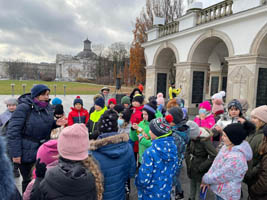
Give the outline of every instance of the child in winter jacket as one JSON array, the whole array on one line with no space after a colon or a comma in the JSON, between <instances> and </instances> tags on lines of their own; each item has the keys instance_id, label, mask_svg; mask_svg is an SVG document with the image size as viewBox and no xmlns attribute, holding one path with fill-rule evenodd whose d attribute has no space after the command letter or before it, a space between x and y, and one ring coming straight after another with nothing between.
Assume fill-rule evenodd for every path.
<instances>
[{"instance_id":1,"label":"child in winter jacket","mask_svg":"<svg viewBox=\"0 0 267 200\"><path fill-rule=\"evenodd\" d=\"M211 106L209 102L207 101L203 101L199 106L199 115L196 116L194 120L199 126L199 127L203 127L209 129L210 129L214 126L215 122L215 121L214 117L212 113L210 113L211 111Z\"/></svg>"},{"instance_id":2,"label":"child in winter jacket","mask_svg":"<svg viewBox=\"0 0 267 200\"><path fill-rule=\"evenodd\" d=\"M155 200L170 199L171 190L172 186L172 178L176 172L178 159L177 156L177 148L174 142L174 138L170 135L172 134L171 128L169 123L173 120L171 116L166 116L167 119L161 118L157 118L152 120L149 125L150 129L150 134L153 141L151 146L144 152L142 165L140 166L138 174L136 177L135 183L137 187L139 200L149 200L147 199Z\"/></svg>"},{"instance_id":3,"label":"child in winter jacket","mask_svg":"<svg viewBox=\"0 0 267 200\"><path fill-rule=\"evenodd\" d=\"M108 101L108 109L114 109L114 108L117 103L116 99L114 98L110 98Z\"/></svg>"},{"instance_id":4,"label":"child in winter jacket","mask_svg":"<svg viewBox=\"0 0 267 200\"><path fill-rule=\"evenodd\" d=\"M208 171L213 161L217 154L217 152L215 148L212 144L210 137L212 137L212 134L206 129L198 126L195 122L189 120L186 124L190 127L190 139L191 139L188 145L187 145L185 157L186 161L187 170L187 174L190 179L190 199L193 200L198 199L199 194L200 190L200 186L203 175Z\"/></svg>"},{"instance_id":5,"label":"child in winter jacket","mask_svg":"<svg viewBox=\"0 0 267 200\"><path fill-rule=\"evenodd\" d=\"M90 117L86 125L88 129L89 134L89 138L92 139L97 139L97 138L99 135L99 131L97 130L97 126L100 118L104 113L107 109L106 105L105 107L105 102L104 98L100 97L96 99L94 107L95 107L95 109L90 116Z\"/></svg>"},{"instance_id":6,"label":"child in winter jacket","mask_svg":"<svg viewBox=\"0 0 267 200\"><path fill-rule=\"evenodd\" d=\"M139 148L138 154L139 152L139 158L138 160L141 165L142 161L142 157L145 150L152 145L151 136L150 138L149 129L150 131L149 126L150 121L156 117L155 115L156 111L156 107L152 107L155 106L149 103L147 104L145 104L142 110L143 120L137 125L136 123L132 125L132 128L130 132L130 139L133 141L138 141L139 146L138 150Z\"/></svg>"},{"instance_id":7,"label":"child in winter jacket","mask_svg":"<svg viewBox=\"0 0 267 200\"><path fill-rule=\"evenodd\" d=\"M246 128L246 124L243 125L238 123L234 123L229 125L223 129L223 134L222 138L224 142L224 145L221 149L208 172L203 177L201 186L203 190L206 186L210 186L210 188L216 195L218 200L222 199L229 200L227 199L235 200L239 200L241 195L241 184L247 170L248 169L247 162L252 159L252 151L250 146L248 142L244 141L248 134L248 132Z\"/></svg>"},{"instance_id":8,"label":"child in winter jacket","mask_svg":"<svg viewBox=\"0 0 267 200\"><path fill-rule=\"evenodd\" d=\"M263 130L264 134L264 136L263 140L260 145L258 151L259 149L259 154L262 156L260 161L258 173L257 173L255 182L250 185L249 190L249 199L252 200L266 200L267 198L267 126L265 126Z\"/></svg>"},{"instance_id":9,"label":"child in winter jacket","mask_svg":"<svg viewBox=\"0 0 267 200\"><path fill-rule=\"evenodd\" d=\"M69 126L74 124L77 123L82 123L86 124L88 122L89 118L89 114L87 110L83 108L83 102L79 95L77 96L73 103L74 107L75 108L70 108L73 110L69 113L68 118L68 124Z\"/></svg>"},{"instance_id":10,"label":"child in winter jacket","mask_svg":"<svg viewBox=\"0 0 267 200\"><path fill-rule=\"evenodd\" d=\"M174 139L176 147L177 147L178 165L177 171L174 177L173 178L173 185L175 188L175 199L183 199L184 197L183 191L181 187L181 184L179 179L180 175L180 172L183 166L183 161L186 148L187 143L188 145L189 139L189 128L186 124L186 122L183 118L183 113L182 109L177 107L174 107L169 110L168 109L168 114L172 115L173 119L173 121L169 124L171 125L172 135Z\"/></svg>"},{"instance_id":11,"label":"child in winter jacket","mask_svg":"<svg viewBox=\"0 0 267 200\"><path fill-rule=\"evenodd\" d=\"M256 108L252 110L251 115L251 120L256 127L256 131L255 131L248 136L246 140L248 141L252 149L253 153L253 159L249 162L248 163L248 170L245 177L244 182L248 184L248 188L250 191L250 186L256 182L259 169L260 161L262 160L262 156L259 152L259 148L263 140L264 136L264 128L267 127L267 106L265 105Z\"/></svg>"},{"instance_id":12,"label":"child in winter jacket","mask_svg":"<svg viewBox=\"0 0 267 200\"><path fill-rule=\"evenodd\" d=\"M101 200L103 191L103 178L99 168L95 161L91 155L88 156L89 139L88 134L88 130L84 124L76 124L64 128L59 136L58 143L58 151L60 156L58 163L55 167L46 170L46 165L40 161L36 163L36 175L37 177L33 186L30 199L32 200L55 199L59 200L72 199Z\"/></svg>"},{"instance_id":13,"label":"child in winter jacket","mask_svg":"<svg viewBox=\"0 0 267 200\"><path fill-rule=\"evenodd\" d=\"M38 150L36 158L37 160L40 159L40 162L45 164L47 167L47 169L55 167L58 163L58 155L57 144L57 140L49 140L49 141L41 145ZM24 193L23 194L23 200L30 200L30 196L36 177L36 172L35 174L36 169L34 169L33 172L33 178L31 182L28 185Z\"/></svg>"}]
</instances>

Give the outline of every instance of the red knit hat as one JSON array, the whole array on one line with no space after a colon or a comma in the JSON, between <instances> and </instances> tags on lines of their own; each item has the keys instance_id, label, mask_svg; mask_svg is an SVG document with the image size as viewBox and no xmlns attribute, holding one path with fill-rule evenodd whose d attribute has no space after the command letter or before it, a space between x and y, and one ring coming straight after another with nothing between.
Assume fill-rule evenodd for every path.
<instances>
[{"instance_id":1,"label":"red knit hat","mask_svg":"<svg viewBox=\"0 0 267 200\"><path fill-rule=\"evenodd\" d=\"M111 103L115 105L117 104L117 103L115 98L110 98L108 101L108 105L112 104Z\"/></svg>"}]
</instances>

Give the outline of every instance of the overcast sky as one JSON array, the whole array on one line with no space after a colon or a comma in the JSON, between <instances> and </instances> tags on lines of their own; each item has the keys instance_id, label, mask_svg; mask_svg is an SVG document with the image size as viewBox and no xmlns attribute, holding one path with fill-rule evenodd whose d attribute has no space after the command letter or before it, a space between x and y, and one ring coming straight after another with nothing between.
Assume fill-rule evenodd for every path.
<instances>
[{"instance_id":1,"label":"overcast sky","mask_svg":"<svg viewBox=\"0 0 267 200\"><path fill-rule=\"evenodd\" d=\"M132 39L132 33L135 17L138 16L141 10L145 5L145 0L0 0L0 61L5 60L14 60L18 59L33 62L55 62L56 53L76 55L83 47L83 41L87 37L94 44L103 44L108 45L114 42L127 42L131 43ZM206 7L222 0L201 0Z\"/></svg>"}]
</instances>

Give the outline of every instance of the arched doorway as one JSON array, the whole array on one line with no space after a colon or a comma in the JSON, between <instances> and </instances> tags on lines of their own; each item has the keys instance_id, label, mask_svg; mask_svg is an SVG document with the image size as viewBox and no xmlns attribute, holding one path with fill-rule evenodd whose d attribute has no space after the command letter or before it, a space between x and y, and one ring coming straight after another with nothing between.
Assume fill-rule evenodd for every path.
<instances>
[{"instance_id":1,"label":"arched doorway","mask_svg":"<svg viewBox=\"0 0 267 200\"><path fill-rule=\"evenodd\" d=\"M156 89L156 94L160 92L162 92L163 93L165 98L168 98L168 85L177 81L175 80L176 74L176 69L175 65L178 61L177 57L177 52L176 48L172 45L161 47L160 47L155 55L154 62L156 74L156 86L155 91Z\"/></svg>"},{"instance_id":2,"label":"arched doorway","mask_svg":"<svg viewBox=\"0 0 267 200\"><path fill-rule=\"evenodd\" d=\"M196 106L204 100L206 99L210 99L212 95L222 90L227 91L227 85L228 63L225 58L233 54L233 49L232 44L229 38L224 34L219 32L219 34L208 32L200 37L194 44L191 49L188 58L189 63L192 63L193 66L191 72L192 81L191 96L191 104L195 104Z\"/></svg>"}]
</instances>

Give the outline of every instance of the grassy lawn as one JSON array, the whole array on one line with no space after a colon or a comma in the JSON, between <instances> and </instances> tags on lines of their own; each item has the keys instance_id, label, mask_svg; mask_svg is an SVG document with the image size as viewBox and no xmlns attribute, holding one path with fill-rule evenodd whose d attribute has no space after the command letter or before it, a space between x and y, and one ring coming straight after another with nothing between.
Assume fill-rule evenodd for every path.
<instances>
[{"instance_id":1,"label":"grassy lawn","mask_svg":"<svg viewBox=\"0 0 267 200\"><path fill-rule=\"evenodd\" d=\"M16 80L0 80L0 95L7 95L12 93L11 86L11 84L15 84L14 89L14 93L15 95L19 95L23 93L23 89L22 84L26 84L25 93L31 92L30 91L34 84L43 84L47 85L50 89L51 90L51 94L54 94L54 85L56 85L56 92L59 96L64 94L64 85L66 85L66 95L75 94L85 94L83 95L90 94L97 94L104 85L98 85L89 83L69 82L58 82L32 81L28 81L22 80L24 81ZM128 93L128 94L132 91L133 87L122 87L121 91L118 91L118 93ZM111 89L111 93L115 92L115 86L107 86Z\"/></svg>"}]
</instances>

